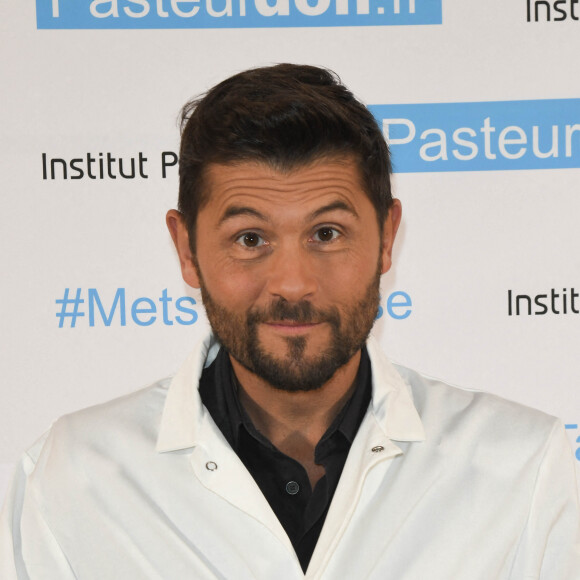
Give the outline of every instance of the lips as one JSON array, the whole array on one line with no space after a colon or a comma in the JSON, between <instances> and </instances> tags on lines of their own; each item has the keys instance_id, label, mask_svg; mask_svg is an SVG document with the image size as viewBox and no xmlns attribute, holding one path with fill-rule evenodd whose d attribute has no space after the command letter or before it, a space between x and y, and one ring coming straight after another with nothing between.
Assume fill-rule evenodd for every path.
<instances>
[{"instance_id":1,"label":"lips","mask_svg":"<svg viewBox=\"0 0 580 580\"><path fill-rule=\"evenodd\" d=\"M307 321L309 322L293 321L284 320L280 321L268 321L264 323L276 326L313 326L321 322L317 322Z\"/></svg>"},{"instance_id":2,"label":"lips","mask_svg":"<svg viewBox=\"0 0 580 580\"><path fill-rule=\"evenodd\" d=\"M269 321L264 323L265 325L270 327L281 332L290 333L296 333L305 332L321 324L320 322L307 322L309 323L283 320L285 321Z\"/></svg>"}]
</instances>

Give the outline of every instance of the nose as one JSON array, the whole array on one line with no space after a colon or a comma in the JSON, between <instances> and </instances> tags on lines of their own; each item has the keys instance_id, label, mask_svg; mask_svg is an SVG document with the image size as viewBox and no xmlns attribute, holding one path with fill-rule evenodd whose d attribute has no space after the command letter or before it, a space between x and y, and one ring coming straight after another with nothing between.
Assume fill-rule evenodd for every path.
<instances>
[{"instance_id":1,"label":"nose","mask_svg":"<svg viewBox=\"0 0 580 580\"><path fill-rule=\"evenodd\" d=\"M268 266L268 280L267 289L270 295L278 298L282 298L291 303L310 298L315 294L318 286L316 275L316 268L312 258L307 250L298 247L284 249L280 248L271 255Z\"/></svg>"}]
</instances>

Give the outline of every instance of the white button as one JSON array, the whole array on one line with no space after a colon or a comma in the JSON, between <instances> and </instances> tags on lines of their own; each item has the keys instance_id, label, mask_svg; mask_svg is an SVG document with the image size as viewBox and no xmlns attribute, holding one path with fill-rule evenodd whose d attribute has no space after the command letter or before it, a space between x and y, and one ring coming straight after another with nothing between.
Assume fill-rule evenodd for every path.
<instances>
[{"instance_id":1,"label":"white button","mask_svg":"<svg viewBox=\"0 0 580 580\"><path fill-rule=\"evenodd\" d=\"M384 451L384 447L380 445L378 445L374 447L370 450L374 453L378 453Z\"/></svg>"},{"instance_id":2,"label":"white button","mask_svg":"<svg viewBox=\"0 0 580 580\"><path fill-rule=\"evenodd\" d=\"M218 467L216 463L212 461L210 461L206 463L206 469L210 471L214 471L217 470Z\"/></svg>"}]
</instances>

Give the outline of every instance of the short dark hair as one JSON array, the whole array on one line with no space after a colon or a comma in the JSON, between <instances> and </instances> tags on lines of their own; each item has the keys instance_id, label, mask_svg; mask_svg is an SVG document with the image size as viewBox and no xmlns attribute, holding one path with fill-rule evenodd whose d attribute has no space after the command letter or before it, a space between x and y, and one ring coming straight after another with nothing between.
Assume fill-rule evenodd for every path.
<instances>
[{"instance_id":1,"label":"short dark hair","mask_svg":"<svg viewBox=\"0 0 580 580\"><path fill-rule=\"evenodd\" d=\"M339 76L327 69L306 65L281 64L273 66L251 69L235 75L218 84L201 97L186 103L181 112L181 144L179 162L179 210L184 216L189 233L191 246L195 251L195 229L198 212L209 199L204 180L207 167L214 163L222 164L250 161L263 162L281 171L291 170L324 157L351 156L356 160L364 189L375 208L380 226L386 217L392 201L390 179L391 167L388 147L372 114L341 82Z\"/></svg>"}]
</instances>

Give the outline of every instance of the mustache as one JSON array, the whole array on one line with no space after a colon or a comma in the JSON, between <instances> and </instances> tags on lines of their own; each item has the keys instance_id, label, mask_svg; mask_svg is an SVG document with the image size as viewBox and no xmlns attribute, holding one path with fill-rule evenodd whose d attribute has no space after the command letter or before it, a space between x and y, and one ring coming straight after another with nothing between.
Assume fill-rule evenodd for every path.
<instances>
[{"instance_id":1,"label":"mustache","mask_svg":"<svg viewBox=\"0 0 580 580\"><path fill-rule=\"evenodd\" d=\"M300 324L310 324L326 322L338 327L340 323L340 316L337 308L335 307L325 310L315 308L309 301L302 301L295 303L290 303L286 300L281 298L271 304L267 309L261 310L254 310L248 314L248 323L251 325L264 322L280 321L288 321Z\"/></svg>"}]
</instances>

